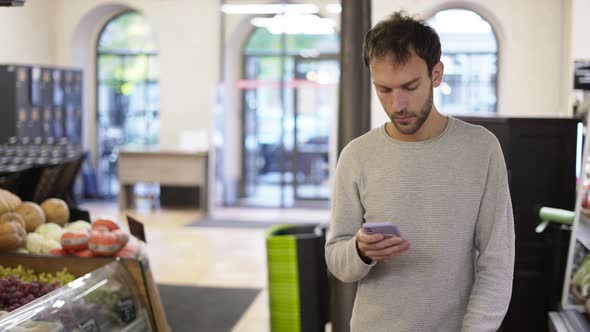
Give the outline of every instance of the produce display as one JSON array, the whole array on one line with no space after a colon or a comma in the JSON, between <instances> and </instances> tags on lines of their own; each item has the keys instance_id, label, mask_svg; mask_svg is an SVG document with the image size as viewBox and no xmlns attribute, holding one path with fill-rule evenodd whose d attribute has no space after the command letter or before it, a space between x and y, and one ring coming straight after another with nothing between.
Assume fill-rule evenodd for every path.
<instances>
[{"instance_id":1,"label":"produce display","mask_svg":"<svg viewBox=\"0 0 590 332\"><path fill-rule=\"evenodd\" d=\"M136 238L121 230L115 218L105 217L96 220L91 224L74 223L66 225L65 229L61 233L60 240L61 250L52 250L48 253L56 255L67 255L69 254L81 257L92 257L99 256L114 257L137 258L145 257L145 250L142 243Z\"/></svg>"},{"instance_id":2,"label":"produce display","mask_svg":"<svg viewBox=\"0 0 590 332\"><path fill-rule=\"evenodd\" d=\"M35 303L26 304L32 300L58 284L57 280L48 286L37 280L26 284L22 279L15 275L0 279L10 290L12 298L21 297L18 301L10 300L11 306L7 308L0 306L0 322L0 331L4 331L7 327L9 331L51 331L68 332L91 331L151 331L151 325L148 319L147 311L139 297L139 293L131 277L121 263L113 262L102 267L85 276L75 280L66 287L62 287L54 291L51 296L40 298ZM14 273L28 277L36 276L32 271L18 267L13 269L4 268L0 275ZM0 291L0 304L3 294L7 292ZM60 273L59 277L65 277Z\"/></svg>"},{"instance_id":3,"label":"produce display","mask_svg":"<svg viewBox=\"0 0 590 332\"><path fill-rule=\"evenodd\" d=\"M62 199L50 198L40 204L24 201L8 191L0 189L0 331L112 331L152 331L145 308L134 283L120 262L111 263L76 280L74 276L66 270L54 273L37 272L19 265L15 267L1 266L1 256L3 252L53 256L71 255L81 257L118 257L141 259L146 257L145 243L123 230L116 219L111 217L101 217L91 222L80 220L70 222L70 209ZM18 264L19 255L10 255L12 264ZM44 257L33 257L30 262L35 262ZM68 287L61 287L69 283Z\"/></svg>"},{"instance_id":4,"label":"produce display","mask_svg":"<svg viewBox=\"0 0 590 332\"><path fill-rule=\"evenodd\" d=\"M9 252L25 254L52 255L72 255L80 257L93 257L97 256L135 258L145 258L145 244L123 230L115 217L100 217L91 223L83 220L68 222L70 217L69 207L63 200L55 198L46 199L41 205L31 202L23 202L15 195L5 190L0 190L0 252Z\"/></svg>"},{"instance_id":5,"label":"produce display","mask_svg":"<svg viewBox=\"0 0 590 332\"><path fill-rule=\"evenodd\" d=\"M70 282L74 280L74 276L65 270L55 274L43 273L36 274L32 269L26 269L21 266L14 268L4 267L0 266L0 310L10 312Z\"/></svg>"}]
</instances>

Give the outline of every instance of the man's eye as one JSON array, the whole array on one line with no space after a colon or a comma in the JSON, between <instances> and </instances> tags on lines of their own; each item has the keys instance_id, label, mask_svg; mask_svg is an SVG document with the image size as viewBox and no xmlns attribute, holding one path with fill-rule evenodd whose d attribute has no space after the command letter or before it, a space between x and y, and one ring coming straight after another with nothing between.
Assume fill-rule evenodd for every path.
<instances>
[{"instance_id":1,"label":"man's eye","mask_svg":"<svg viewBox=\"0 0 590 332\"><path fill-rule=\"evenodd\" d=\"M382 88L377 90L379 90L379 92L384 93L389 93L391 90L392 89Z\"/></svg>"},{"instance_id":2,"label":"man's eye","mask_svg":"<svg viewBox=\"0 0 590 332\"><path fill-rule=\"evenodd\" d=\"M406 87L406 90L411 91L413 91L417 89L417 86L412 86L414 87Z\"/></svg>"}]
</instances>

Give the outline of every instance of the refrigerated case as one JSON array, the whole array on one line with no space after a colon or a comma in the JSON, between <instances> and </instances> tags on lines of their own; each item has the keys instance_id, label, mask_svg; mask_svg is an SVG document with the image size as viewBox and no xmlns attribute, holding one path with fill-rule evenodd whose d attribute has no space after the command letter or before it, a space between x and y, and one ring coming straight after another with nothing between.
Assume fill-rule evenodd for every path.
<instances>
[{"instance_id":1,"label":"refrigerated case","mask_svg":"<svg viewBox=\"0 0 590 332\"><path fill-rule=\"evenodd\" d=\"M0 331L148 331L169 331L158 293L152 278L147 261L130 259L59 257L8 254L2 256L2 265L7 266L21 265L39 272L53 272L65 267L78 278L71 282L19 308L0 318Z\"/></svg>"},{"instance_id":2,"label":"refrigerated case","mask_svg":"<svg viewBox=\"0 0 590 332\"><path fill-rule=\"evenodd\" d=\"M549 327L551 331L590 331L590 322L588 314L590 310L590 212L588 201L590 190L590 159L588 139L585 140L582 156L582 162L577 193L574 222L570 239L567 262L562 291L560 310L549 313ZM585 133L586 139L590 134L590 127L586 126Z\"/></svg>"}]
</instances>

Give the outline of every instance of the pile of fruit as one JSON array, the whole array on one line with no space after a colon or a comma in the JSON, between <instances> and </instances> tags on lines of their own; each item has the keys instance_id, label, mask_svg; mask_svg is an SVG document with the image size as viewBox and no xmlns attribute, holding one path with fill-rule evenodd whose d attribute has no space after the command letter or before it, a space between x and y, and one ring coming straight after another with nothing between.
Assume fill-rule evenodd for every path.
<instances>
[{"instance_id":1,"label":"pile of fruit","mask_svg":"<svg viewBox=\"0 0 590 332\"><path fill-rule=\"evenodd\" d=\"M55 198L48 199L40 205L33 202L22 202L19 197L5 190L0 189L0 252L13 252L37 254L64 255L75 255L81 257L108 256L112 257L141 258L145 257L145 244L121 229L116 219L109 217L103 217L96 220L91 223L81 220L69 223L70 215L68 206L63 200Z\"/></svg>"},{"instance_id":2,"label":"pile of fruit","mask_svg":"<svg viewBox=\"0 0 590 332\"><path fill-rule=\"evenodd\" d=\"M76 278L65 269L54 274L46 273L36 273L31 269L26 269L19 265L15 268L4 267L0 266L0 310L10 312L72 281Z\"/></svg>"},{"instance_id":3,"label":"pile of fruit","mask_svg":"<svg viewBox=\"0 0 590 332\"><path fill-rule=\"evenodd\" d=\"M113 257L140 258L145 256L145 247L141 241L120 229L119 225L114 218L103 217L92 222L92 224L86 223L72 224L69 228L68 226L61 232L60 239L61 249L51 249L48 254L59 255L75 255L81 257L91 257L100 256Z\"/></svg>"}]
</instances>

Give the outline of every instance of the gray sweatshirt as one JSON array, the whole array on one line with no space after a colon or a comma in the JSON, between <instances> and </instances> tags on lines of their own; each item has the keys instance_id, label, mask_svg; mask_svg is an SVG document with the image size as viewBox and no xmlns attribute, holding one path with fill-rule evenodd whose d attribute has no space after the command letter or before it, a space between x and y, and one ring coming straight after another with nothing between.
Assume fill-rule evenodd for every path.
<instances>
[{"instance_id":1,"label":"gray sweatshirt","mask_svg":"<svg viewBox=\"0 0 590 332\"><path fill-rule=\"evenodd\" d=\"M388 137L383 125L350 142L341 153L335 174L330 233L326 248L326 258L330 271L343 282L359 282L351 320L351 331L391 332L422 331L497 331L507 310L511 296L514 260L514 224L506 168L501 148L495 136L482 127L469 124L448 116L449 121L442 134L430 140L417 142L401 142ZM403 237L410 241L411 248L401 255L370 264L365 264L357 253L355 235L363 222L375 222L390 221L398 225Z\"/></svg>"}]
</instances>

